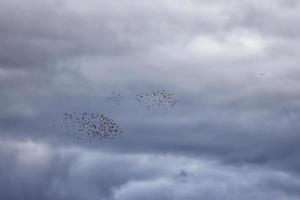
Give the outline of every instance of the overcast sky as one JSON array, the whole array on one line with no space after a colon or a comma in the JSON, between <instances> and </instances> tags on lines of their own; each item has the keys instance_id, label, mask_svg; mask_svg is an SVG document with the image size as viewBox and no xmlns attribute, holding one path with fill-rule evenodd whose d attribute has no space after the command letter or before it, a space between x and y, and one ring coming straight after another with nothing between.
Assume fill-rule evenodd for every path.
<instances>
[{"instance_id":1,"label":"overcast sky","mask_svg":"<svg viewBox=\"0 0 300 200\"><path fill-rule=\"evenodd\" d=\"M43 0L0 0L0 199L9 200L203 200L296 200L300 199L300 2L296 0L121 0ZM118 122L124 129L124 137L111 140L94 141L78 140L65 134L53 124L67 112L87 112L102 113ZM135 94L163 89L174 93L180 101L176 106L150 109L135 101ZM122 95L118 104L106 100L115 90Z\"/></svg>"}]
</instances>

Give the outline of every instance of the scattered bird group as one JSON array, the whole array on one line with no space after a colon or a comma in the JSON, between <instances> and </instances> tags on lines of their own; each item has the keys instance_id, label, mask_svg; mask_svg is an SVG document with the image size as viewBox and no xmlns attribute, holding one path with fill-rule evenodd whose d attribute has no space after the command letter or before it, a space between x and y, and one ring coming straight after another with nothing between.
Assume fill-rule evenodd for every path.
<instances>
[{"instance_id":1,"label":"scattered bird group","mask_svg":"<svg viewBox=\"0 0 300 200\"><path fill-rule=\"evenodd\" d=\"M120 105L121 99L121 94L114 91L113 91L112 95L106 99L109 101L117 104Z\"/></svg>"},{"instance_id":2,"label":"scattered bird group","mask_svg":"<svg viewBox=\"0 0 300 200\"><path fill-rule=\"evenodd\" d=\"M123 132L121 126L112 119L109 118L103 114L85 112L80 114L75 112L71 113L65 113L61 121L60 120L60 125L67 130L67 132L72 134L78 139L88 138L91 143L92 139L97 139L101 140L106 139L114 139L119 136L122 136Z\"/></svg>"},{"instance_id":3,"label":"scattered bird group","mask_svg":"<svg viewBox=\"0 0 300 200\"><path fill-rule=\"evenodd\" d=\"M123 131L120 125L113 120L109 118L103 114L89 112L79 113L74 112L72 113L64 113L63 117L58 120L58 124L62 128L68 133L70 133L78 139L87 139L91 142L93 139L97 139L101 140L106 139L114 139L119 136L123 137ZM175 93L171 93L164 90L154 90L152 91L136 95L136 100L140 103L145 104L149 108L159 107L166 106L174 106L180 101L175 97ZM112 96L108 97L107 100L114 103L120 104L121 98L121 94L113 91Z\"/></svg>"},{"instance_id":4,"label":"scattered bird group","mask_svg":"<svg viewBox=\"0 0 300 200\"><path fill-rule=\"evenodd\" d=\"M174 106L180 101L175 97L175 93L171 93L164 90L155 90L141 94L137 94L136 96L136 100L140 103L144 104L149 108L159 107L164 106Z\"/></svg>"}]
</instances>

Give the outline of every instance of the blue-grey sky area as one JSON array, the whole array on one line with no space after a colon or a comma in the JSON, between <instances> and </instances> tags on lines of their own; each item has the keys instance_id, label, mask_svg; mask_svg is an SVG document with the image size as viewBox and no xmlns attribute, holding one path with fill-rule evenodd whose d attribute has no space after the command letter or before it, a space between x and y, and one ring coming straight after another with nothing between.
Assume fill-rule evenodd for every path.
<instances>
[{"instance_id":1,"label":"blue-grey sky area","mask_svg":"<svg viewBox=\"0 0 300 200\"><path fill-rule=\"evenodd\" d=\"M300 193L300 0L163 0L159 1L147 0L63 0L0 0L0 199L7 200L218 200L300 200ZM80 140L55 125L66 113L102 113L114 120L124 129L122 137L99 140ZM136 101L136 94L144 94L154 90L164 90L174 94L179 101L175 106L161 106L149 109L142 103Z\"/></svg>"}]
</instances>

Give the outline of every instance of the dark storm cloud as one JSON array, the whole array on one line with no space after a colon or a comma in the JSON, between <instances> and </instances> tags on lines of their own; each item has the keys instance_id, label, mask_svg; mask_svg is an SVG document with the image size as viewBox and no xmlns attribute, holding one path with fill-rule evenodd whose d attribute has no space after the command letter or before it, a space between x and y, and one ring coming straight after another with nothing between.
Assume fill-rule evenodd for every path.
<instances>
[{"instance_id":1,"label":"dark storm cloud","mask_svg":"<svg viewBox=\"0 0 300 200\"><path fill-rule=\"evenodd\" d=\"M299 81L298 34L297 23L299 6L297 1L221 1L124 1L117 3L110 1L43 1L28 0L20 2L2 1L0 5L0 139L4 141L0 153L1 157L0 172L4 181L0 181L2 199L142 199L197 199L201 197L205 199L296 199L300 195L297 191L300 165L299 158ZM102 113L119 122L126 129L122 140L86 143L74 140L52 126L52 122L66 112L91 112ZM180 102L173 107L162 107L149 110L135 101L136 94L143 94L154 90L167 90L174 93ZM107 101L114 91L119 91L123 98L116 104ZM216 174L205 170L201 175L201 165L215 169ZM218 164L212 167L206 159L213 160ZM181 159L189 164L181 164ZM243 178L246 173L248 179Z\"/></svg>"}]
</instances>

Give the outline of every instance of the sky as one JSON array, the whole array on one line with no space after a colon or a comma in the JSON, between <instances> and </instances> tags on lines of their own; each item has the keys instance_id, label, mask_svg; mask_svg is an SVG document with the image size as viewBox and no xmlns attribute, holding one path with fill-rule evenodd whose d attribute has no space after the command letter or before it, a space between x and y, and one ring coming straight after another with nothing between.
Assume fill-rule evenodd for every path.
<instances>
[{"instance_id":1,"label":"sky","mask_svg":"<svg viewBox=\"0 0 300 200\"><path fill-rule=\"evenodd\" d=\"M0 0L0 199L11 200L162 200L266 200L300 200L300 57L300 0L163 0L159 1L147 0L43 0ZM83 112L102 113L118 122L124 130L124 135L111 140L79 140L69 135L54 125L64 113ZM176 105L149 109L135 100L136 95L154 90L164 90L174 93L180 102ZM107 100L116 92L121 94L120 102L116 103Z\"/></svg>"}]
</instances>

